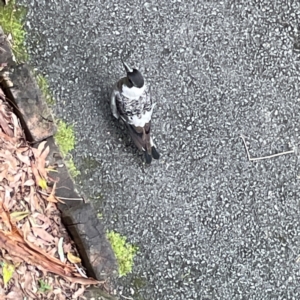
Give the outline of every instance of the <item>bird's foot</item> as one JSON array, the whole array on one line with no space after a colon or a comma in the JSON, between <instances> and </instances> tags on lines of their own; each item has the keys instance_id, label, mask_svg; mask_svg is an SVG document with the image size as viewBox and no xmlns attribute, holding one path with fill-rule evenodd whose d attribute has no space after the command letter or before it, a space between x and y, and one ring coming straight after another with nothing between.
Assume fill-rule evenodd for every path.
<instances>
[{"instance_id":1,"label":"bird's foot","mask_svg":"<svg viewBox=\"0 0 300 300\"><path fill-rule=\"evenodd\" d=\"M149 154L147 151L144 151L144 154L145 160L147 164L151 164L152 160L152 156L150 155Z\"/></svg>"},{"instance_id":2,"label":"bird's foot","mask_svg":"<svg viewBox=\"0 0 300 300\"><path fill-rule=\"evenodd\" d=\"M155 159L159 159L160 157L160 155L155 146L152 146L151 149L151 153L153 158Z\"/></svg>"}]
</instances>

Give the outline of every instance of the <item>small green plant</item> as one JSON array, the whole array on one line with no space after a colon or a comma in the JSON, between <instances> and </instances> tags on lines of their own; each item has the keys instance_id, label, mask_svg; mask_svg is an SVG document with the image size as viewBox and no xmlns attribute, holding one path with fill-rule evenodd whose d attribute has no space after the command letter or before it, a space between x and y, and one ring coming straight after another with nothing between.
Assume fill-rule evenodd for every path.
<instances>
[{"instance_id":1,"label":"small green plant","mask_svg":"<svg viewBox=\"0 0 300 300\"><path fill-rule=\"evenodd\" d=\"M119 267L119 275L120 277L124 276L132 271L134 257L138 250L138 247L126 242L126 237L120 235L120 234L113 231L108 231L107 233L107 237L111 244L113 250L115 254Z\"/></svg>"},{"instance_id":2,"label":"small green plant","mask_svg":"<svg viewBox=\"0 0 300 300\"><path fill-rule=\"evenodd\" d=\"M74 149L75 145L75 137L72 125L68 125L60 119L57 123L57 132L54 137L60 149L61 153L65 156L72 150Z\"/></svg>"},{"instance_id":3,"label":"small green plant","mask_svg":"<svg viewBox=\"0 0 300 300\"><path fill-rule=\"evenodd\" d=\"M44 293L51 290L51 286L47 284L44 280L40 279L39 282L40 287L39 288L39 292Z\"/></svg>"},{"instance_id":4,"label":"small green plant","mask_svg":"<svg viewBox=\"0 0 300 300\"><path fill-rule=\"evenodd\" d=\"M80 175L80 171L77 169L75 165L72 156L68 153L75 148L75 136L74 132L73 127L72 125L68 125L64 122L62 120L58 120L57 125L57 131L55 135L54 136L56 142L64 158L66 166L69 171L71 176L74 178Z\"/></svg>"},{"instance_id":5,"label":"small green plant","mask_svg":"<svg viewBox=\"0 0 300 300\"><path fill-rule=\"evenodd\" d=\"M17 60L27 60L28 57L26 49L24 45L25 36L25 32L23 28L23 20L25 19L26 11L25 9L19 6L17 7L14 0L10 0L6 6L1 1L0 6L0 25L6 35L11 35L12 41L11 40L12 45L12 49Z\"/></svg>"},{"instance_id":6,"label":"small green plant","mask_svg":"<svg viewBox=\"0 0 300 300\"><path fill-rule=\"evenodd\" d=\"M45 96L46 103L50 106L54 105L55 104L55 100L51 95L51 94L49 90L49 86L47 81L45 77L39 74L39 75L36 76L38 85L43 94L44 98Z\"/></svg>"},{"instance_id":7,"label":"small green plant","mask_svg":"<svg viewBox=\"0 0 300 300\"><path fill-rule=\"evenodd\" d=\"M78 170L77 169L75 165L72 157L68 158L65 158L65 164L66 164L68 171L69 169L70 174L73 178L78 177L76 176L80 175L80 171Z\"/></svg>"}]
</instances>

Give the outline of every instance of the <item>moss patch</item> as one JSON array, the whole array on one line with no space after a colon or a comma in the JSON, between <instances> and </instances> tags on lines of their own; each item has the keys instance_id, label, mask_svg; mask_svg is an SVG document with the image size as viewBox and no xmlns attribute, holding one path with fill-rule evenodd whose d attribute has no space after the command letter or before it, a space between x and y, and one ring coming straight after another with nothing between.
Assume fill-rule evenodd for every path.
<instances>
[{"instance_id":1,"label":"moss patch","mask_svg":"<svg viewBox=\"0 0 300 300\"><path fill-rule=\"evenodd\" d=\"M80 175L80 171L77 169L75 165L72 156L68 153L75 148L75 136L74 132L73 127L72 125L68 125L63 121L58 119L57 124L57 131L55 135L54 134L54 138L64 158L65 163L68 170L71 176L74 178Z\"/></svg>"},{"instance_id":2,"label":"moss patch","mask_svg":"<svg viewBox=\"0 0 300 300\"><path fill-rule=\"evenodd\" d=\"M40 75L36 75L37 82L40 89L41 90L44 97L46 101L46 102L49 106L53 106L55 104L55 100L51 95L50 91L49 90L49 86L46 78L43 76L39 74Z\"/></svg>"},{"instance_id":3,"label":"moss patch","mask_svg":"<svg viewBox=\"0 0 300 300\"><path fill-rule=\"evenodd\" d=\"M23 21L25 18L26 12L25 8L16 5L14 0L10 0L6 6L1 1L0 6L0 24L3 30L6 35L11 35L12 50L13 50L15 56L18 61L27 60L28 58L27 52L24 43L26 34L23 28Z\"/></svg>"},{"instance_id":4,"label":"moss patch","mask_svg":"<svg viewBox=\"0 0 300 300\"><path fill-rule=\"evenodd\" d=\"M117 259L119 268L119 275L120 277L124 276L132 271L134 257L138 250L138 247L137 247L126 242L126 237L120 235L120 234L113 231L108 231L107 233L107 237L111 244L113 250Z\"/></svg>"},{"instance_id":5,"label":"moss patch","mask_svg":"<svg viewBox=\"0 0 300 300\"><path fill-rule=\"evenodd\" d=\"M57 125L57 132L54 136L55 140L58 145L60 150L64 157L65 156L66 156L70 151L74 149L75 145L75 137L73 127L72 125L68 125L64 122L62 120L58 120Z\"/></svg>"},{"instance_id":6,"label":"moss patch","mask_svg":"<svg viewBox=\"0 0 300 300\"><path fill-rule=\"evenodd\" d=\"M66 158L65 161L66 166L69 171L70 175L74 178L78 176L79 174L80 176L80 171L78 170L77 169L75 165L72 157L70 158Z\"/></svg>"}]
</instances>

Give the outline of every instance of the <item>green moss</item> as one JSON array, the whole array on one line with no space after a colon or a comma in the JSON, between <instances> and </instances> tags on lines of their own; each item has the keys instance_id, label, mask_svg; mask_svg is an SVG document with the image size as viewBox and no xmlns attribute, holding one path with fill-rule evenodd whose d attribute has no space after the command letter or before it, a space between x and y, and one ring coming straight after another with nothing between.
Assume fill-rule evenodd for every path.
<instances>
[{"instance_id":1,"label":"green moss","mask_svg":"<svg viewBox=\"0 0 300 300\"><path fill-rule=\"evenodd\" d=\"M57 132L54 136L56 142L63 156L66 156L70 151L74 149L75 145L75 137L73 127L72 125L68 125L60 119L57 123Z\"/></svg>"},{"instance_id":2,"label":"green moss","mask_svg":"<svg viewBox=\"0 0 300 300\"><path fill-rule=\"evenodd\" d=\"M68 158L65 158L65 163L68 170L70 174L73 178L78 177L76 176L80 175L80 171L78 170L77 169L75 165L72 157Z\"/></svg>"},{"instance_id":3,"label":"green moss","mask_svg":"<svg viewBox=\"0 0 300 300\"><path fill-rule=\"evenodd\" d=\"M72 125L68 125L64 122L62 120L58 120L57 123L57 131L55 135L54 136L56 143L58 146L64 158L65 163L68 170L71 176L74 178L80 175L80 171L77 169L75 165L72 156L68 153L75 148L75 136L74 132L73 127Z\"/></svg>"},{"instance_id":4,"label":"green moss","mask_svg":"<svg viewBox=\"0 0 300 300\"><path fill-rule=\"evenodd\" d=\"M51 95L50 91L49 90L49 86L47 81L45 77L39 74L39 75L36 76L37 82L40 89L41 90L44 97L46 101L46 102L49 106L53 106L55 104L55 100Z\"/></svg>"},{"instance_id":5,"label":"green moss","mask_svg":"<svg viewBox=\"0 0 300 300\"><path fill-rule=\"evenodd\" d=\"M124 276L132 271L134 257L138 250L138 247L137 247L126 242L126 237L120 235L120 234L113 231L108 231L107 233L107 237L111 244L113 250L117 259L117 260L119 267L119 277Z\"/></svg>"},{"instance_id":6,"label":"green moss","mask_svg":"<svg viewBox=\"0 0 300 300\"><path fill-rule=\"evenodd\" d=\"M25 37L25 32L23 28L23 21L25 18L26 12L25 8L16 5L14 0L10 0L6 6L1 1L0 8L0 25L6 35L11 35L12 39L11 44L12 42L12 49L16 58L18 61L27 60L28 57L26 49L24 45Z\"/></svg>"}]
</instances>

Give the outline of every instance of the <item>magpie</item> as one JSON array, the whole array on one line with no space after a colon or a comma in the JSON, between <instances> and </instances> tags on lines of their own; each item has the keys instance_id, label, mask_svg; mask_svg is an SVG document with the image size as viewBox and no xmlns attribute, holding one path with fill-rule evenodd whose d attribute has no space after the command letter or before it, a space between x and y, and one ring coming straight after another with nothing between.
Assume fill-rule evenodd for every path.
<instances>
[{"instance_id":1,"label":"magpie","mask_svg":"<svg viewBox=\"0 0 300 300\"><path fill-rule=\"evenodd\" d=\"M118 119L121 118L127 126L130 135L136 147L144 153L145 160L147 164L151 164L152 158L159 159L160 155L156 148L150 135L151 129L151 117L155 103L151 100L150 89L146 84L144 79L140 71L134 68L130 68L123 60L122 62L128 76L122 78L114 85L111 97L111 101L110 105L113 116Z\"/></svg>"}]
</instances>

